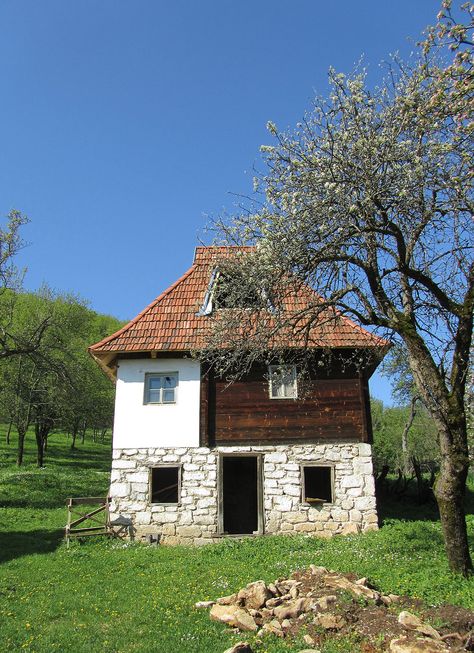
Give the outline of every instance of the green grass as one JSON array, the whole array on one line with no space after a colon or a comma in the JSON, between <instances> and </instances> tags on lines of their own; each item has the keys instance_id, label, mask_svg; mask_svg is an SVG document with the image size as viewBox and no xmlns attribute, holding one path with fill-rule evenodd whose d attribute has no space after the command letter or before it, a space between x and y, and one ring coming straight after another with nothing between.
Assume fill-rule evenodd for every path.
<instances>
[{"instance_id":1,"label":"green grass","mask_svg":"<svg viewBox=\"0 0 474 653\"><path fill-rule=\"evenodd\" d=\"M385 592L404 593L424 599L429 604L449 602L474 609L474 583L454 576L448 571L438 522L414 508L407 512L409 519L402 521L393 501L386 509L387 523L379 532L348 538L336 538L330 541L304 537L270 537L242 540L228 539L219 544L201 548L155 547L98 539L82 544L73 541L69 552L62 541L62 531L66 518L64 499L68 496L106 495L110 460L110 444L86 444L73 453L63 435L51 437L45 470L34 468L34 440L29 436L25 468L18 470L14 464L14 446L6 448L0 427L0 644L1 650L22 651L126 652L171 651L175 653L220 653L238 640L256 638L236 635L224 627L209 620L207 612L193 609L194 602L227 594L256 579L272 580L313 563L366 576ZM275 653L297 651L305 647L302 641L288 642L269 636L254 646L256 653ZM323 653L346 650L343 642L326 643ZM474 535L474 515L468 515L470 533Z\"/></svg>"}]
</instances>

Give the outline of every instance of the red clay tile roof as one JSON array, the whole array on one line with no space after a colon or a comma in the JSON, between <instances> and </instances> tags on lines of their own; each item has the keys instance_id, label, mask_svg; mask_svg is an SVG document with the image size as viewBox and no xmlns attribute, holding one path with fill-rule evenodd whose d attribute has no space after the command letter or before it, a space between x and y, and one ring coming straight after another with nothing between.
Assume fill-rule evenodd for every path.
<instances>
[{"instance_id":1,"label":"red clay tile roof","mask_svg":"<svg viewBox=\"0 0 474 653\"><path fill-rule=\"evenodd\" d=\"M206 331L211 323L209 317L197 314L204 300L215 260L239 252L252 251L252 247L196 247L193 266L171 286L155 299L136 317L118 331L90 347L89 350L95 358L110 358L120 353L173 351L182 352L203 348ZM382 348L386 346L387 342L363 329L344 316L339 316L335 320L311 327L311 346L336 348L351 347L369 347ZM317 301L317 295L307 286L300 294L284 307L290 310L300 310L309 303ZM295 347L295 335L279 341L278 346Z\"/></svg>"}]
</instances>

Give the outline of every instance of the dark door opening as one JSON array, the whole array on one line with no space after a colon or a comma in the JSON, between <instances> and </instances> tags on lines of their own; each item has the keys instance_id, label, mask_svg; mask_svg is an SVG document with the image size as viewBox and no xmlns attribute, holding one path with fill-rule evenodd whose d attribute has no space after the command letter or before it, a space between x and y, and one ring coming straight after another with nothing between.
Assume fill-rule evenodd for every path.
<instances>
[{"instance_id":1,"label":"dark door opening","mask_svg":"<svg viewBox=\"0 0 474 653\"><path fill-rule=\"evenodd\" d=\"M222 458L223 526L224 532L230 534L251 534L259 530L258 507L259 498L258 485L259 480L258 467L258 458L254 456L226 456Z\"/></svg>"}]
</instances>

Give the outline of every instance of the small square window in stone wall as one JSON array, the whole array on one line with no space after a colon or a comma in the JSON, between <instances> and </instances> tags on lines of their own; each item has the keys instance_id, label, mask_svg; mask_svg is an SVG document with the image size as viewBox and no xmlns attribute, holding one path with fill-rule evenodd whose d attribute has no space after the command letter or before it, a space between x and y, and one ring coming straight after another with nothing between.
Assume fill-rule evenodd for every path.
<instances>
[{"instance_id":1,"label":"small square window in stone wall","mask_svg":"<svg viewBox=\"0 0 474 653\"><path fill-rule=\"evenodd\" d=\"M303 466L303 501L307 503L315 505L323 503L333 503L333 468L330 466Z\"/></svg>"},{"instance_id":2,"label":"small square window in stone wall","mask_svg":"<svg viewBox=\"0 0 474 653\"><path fill-rule=\"evenodd\" d=\"M150 481L151 503L156 503L175 504L179 503L180 495L180 482L181 470L180 466L156 467L150 469L151 478Z\"/></svg>"}]
</instances>

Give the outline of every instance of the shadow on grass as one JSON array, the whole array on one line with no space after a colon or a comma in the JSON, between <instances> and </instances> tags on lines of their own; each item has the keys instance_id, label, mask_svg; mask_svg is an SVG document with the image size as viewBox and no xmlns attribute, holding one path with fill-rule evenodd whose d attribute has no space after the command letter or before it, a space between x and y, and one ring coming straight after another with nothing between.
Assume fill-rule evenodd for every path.
<instances>
[{"instance_id":1,"label":"shadow on grass","mask_svg":"<svg viewBox=\"0 0 474 653\"><path fill-rule=\"evenodd\" d=\"M390 484L381 491L377 489L377 506L379 517L381 524L384 520L391 519L410 521L439 521L439 510L434 495L429 496L426 501L419 504L414 488L409 487L406 493L401 496L397 497L393 490ZM466 515L474 514L474 490L470 485L466 488L465 505L465 509Z\"/></svg>"},{"instance_id":2,"label":"shadow on grass","mask_svg":"<svg viewBox=\"0 0 474 653\"><path fill-rule=\"evenodd\" d=\"M41 530L10 532L0 532L0 564L25 555L49 553L54 552L59 546L64 536L64 529L58 529L54 530Z\"/></svg>"}]
</instances>

